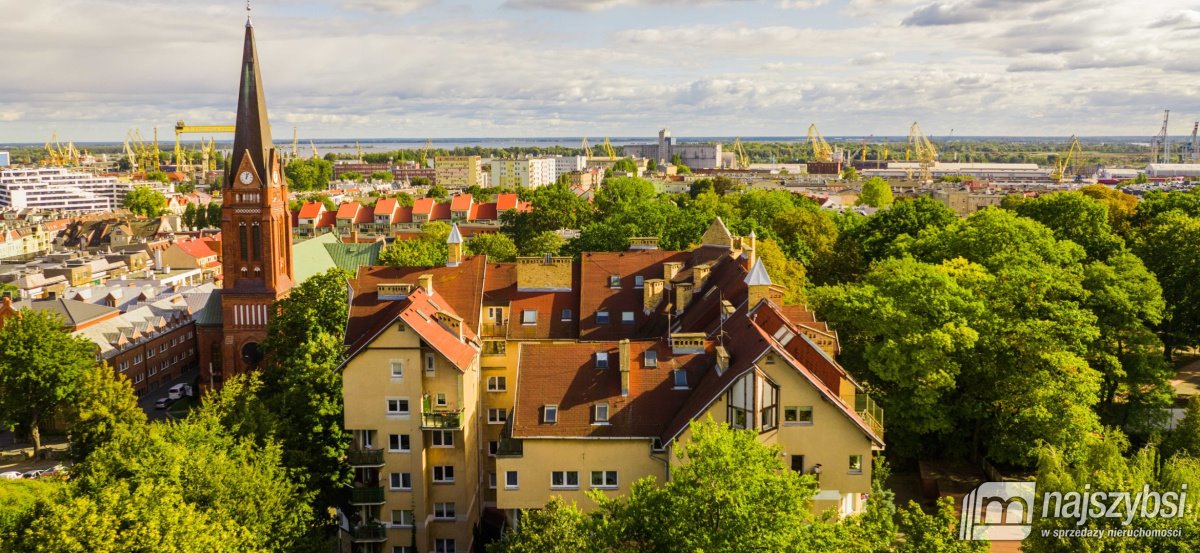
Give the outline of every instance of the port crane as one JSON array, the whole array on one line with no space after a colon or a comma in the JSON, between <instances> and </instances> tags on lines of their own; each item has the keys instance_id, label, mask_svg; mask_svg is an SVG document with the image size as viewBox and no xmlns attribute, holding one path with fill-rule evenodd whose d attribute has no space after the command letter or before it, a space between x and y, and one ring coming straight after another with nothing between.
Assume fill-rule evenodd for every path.
<instances>
[{"instance_id":1,"label":"port crane","mask_svg":"<svg viewBox=\"0 0 1200 553\"><path fill-rule=\"evenodd\" d=\"M936 163L938 154L934 145L921 130L917 121L911 125L908 137L908 147L906 151L906 161L915 159L919 165L919 174L921 182L928 182L932 180L932 168Z\"/></svg>"},{"instance_id":2,"label":"port crane","mask_svg":"<svg viewBox=\"0 0 1200 553\"><path fill-rule=\"evenodd\" d=\"M235 132L236 128L232 125L188 125L182 120L177 120L175 127L175 135L174 158L177 166L177 170L183 170L185 164L183 160L183 149L181 145L181 135L190 133L195 134L209 134L226 133L231 134ZM154 142L157 144L157 137Z\"/></svg>"},{"instance_id":3,"label":"port crane","mask_svg":"<svg viewBox=\"0 0 1200 553\"><path fill-rule=\"evenodd\" d=\"M1056 183L1061 183L1069 168L1072 167L1072 161L1078 161L1082 156L1082 149L1078 138L1073 134L1067 149L1055 162L1051 174L1052 180Z\"/></svg>"},{"instance_id":4,"label":"port crane","mask_svg":"<svg viewBox=\"0 0 1200 553\"><path fill-rule=\"evenodd\" d=\"M1150 162L1155 163L1159 162L1164 163L1169 163L1170 157L1170 149L1168 127L1170 110L1164 110L1162 126L1158 134L1151 139L1151 151Z\"/></svg>"},{"instance_id":5,"label":"port crane","mask_svg":"<svg viewBox=\"0 0 1200 553\"><path fill-rule=\"evenodd\" d=\"M740 137L736 137L732 147L734 156L735 168L738 169L748 169L750 166L750 159L743 146Z\"/></svg>"},{"instance_id":6,"label":"port crane","mask_svg":"<svg viewBox=\"0 0 1200 553\"><path fill-rule=\"evenodd\" d=\"M612 161L616 160L617 158L616 152L610 141L609 137L605 137L602 147L603 151L609 160Z\"/></svg>"},{"instance_id":7,"label":"port crane","mask_svg":"<svg viewBox=\"0 0 1200 553\"><path fill-rule=\"evenodd\" d=\"M581 145L581 149L583 150L585 157L590 159L593 155L592 149L589 144L586 136L582 138Z\"/></svg>"},{"instance_id":8,"label":"port crane","mask_svg":"<svg viewBox=\"0 0 1200 553\"><path fill-rule=\"evenodd\" d=\"M812 159L816 162L831 162L833 159L833 149L825 140L813 122L808 129L807 138L812 147Z\"/></svg>"}]
</instances>

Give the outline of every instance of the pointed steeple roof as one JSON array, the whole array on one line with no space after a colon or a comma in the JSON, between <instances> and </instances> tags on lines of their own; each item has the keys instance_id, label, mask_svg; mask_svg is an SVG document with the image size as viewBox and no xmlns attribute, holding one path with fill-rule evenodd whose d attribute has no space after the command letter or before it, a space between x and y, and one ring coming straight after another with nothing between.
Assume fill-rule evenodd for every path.
<instances>
[{"instance_id":1,"label":"pointed steeple roof","mask_svg":"<svg viewBox=\"0 0 1200 553\"><path fill-rule=\"evenodd\" d=\"M456 223L452 227L452 229L447 240L447 244L459 244L463 243L463 239L461 235L458 227Z\"/></svg>"},{"instance_id":2,"label":"pointed steeple roof","mask_svg":"<svg viewBox=\"0 0 1200 553\"><path fill-rule=\"evenodd\" d=\"M259 177L266 183L275 184L269 170L269 164L273 146L254 35L254 27L247 18L243 56L241 67L238 108L236 114L235 132L230 167L227 177L227 186L231 186L237 170L243 160L244 156L248 155Z\"/></svg>"},{"instance_id":3,"label":"pointed steeple roof","mask_svg":"<svg viewBox=\"0 0 1200 553\"><path fill-rule=\"evenodd\" d=\"M721 218L717 217L710 225L703 234L701 238L701 244L705 246L711 246L732 247L733 239L731 234Z\"/></svg>"},{"instance_id":4,"label":"pointed steeple roof","mask_svg":"<svg viewBox=\"0 0 1200 553\"><path fill-rule=\"evenodd\" d=\"M769 277L761 258L758 258L755 262L750 272L746 278L745 283L750 286L763 285L771 285L773 284Z\"/></svg>"}]
</instances>

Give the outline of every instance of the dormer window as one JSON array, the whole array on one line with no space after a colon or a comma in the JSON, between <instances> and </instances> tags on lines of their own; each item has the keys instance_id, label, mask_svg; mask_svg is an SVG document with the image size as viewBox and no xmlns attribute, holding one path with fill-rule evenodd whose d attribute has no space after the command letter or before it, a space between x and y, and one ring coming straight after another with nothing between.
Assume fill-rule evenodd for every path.
<instances>
[{"instance_id":1,"label":"dormer window","mask_svg":"<svg viewBox=\"0 0 1200 553\"><path fill-rule=\"evenodd\" d=\"M609 311L596 311L596 324L609 324Z\"/></svg>"},{"instance_id":2,"label":"dormer window","mask_svg":"<svg viewBox=\"0 0 1200 553\"><path fill-rule=\"evenodd\" d=\"M796 336L787 326L781 326L773 335L776 341L780 343L783 346L787 346L790 341Z\"/></svg>"},{"instance_id":3,"label":"dormer window","mask_svg":"<svg viewBox=\"0 0 1200 553\"><path fill-rule=\"evenodd\" d=\"M634 278L634 289L642 289L644 286L644 277L640 275L636 275Z\"/></svg>"},{"instance_id":4,"label":"dormer window","mask_svg":"<svg viewBox=\"0 0 1200 553\"><path fill-rule=\"evenodd\" d=\"M608 352L596 352L595 357L595 369L608 369Z\"/></svg>"},{"instance_id":5,"label":"dormer window","mask_svg":"<svg viewBox=\"0 0 1200 553\"><path fill-rule=\"evenodd\" d=\"M675 370L673 373L674 389L687 389L688 387L687 375L686 371L680 370Z\"/></svg>"},{"instance_id":6,"label":"dormer window","mask_svg":"<svg viewBox=\"0 0 1200 553\"><path fill-rule=\"evenodd\" d=\"M656 350L651 349L644 352L644 365L648 368L657 367L657 354Z\"/></svg>"},{"instance_id":7,"label":"dormer window","mask_svg":"<svg viewBox=\"0 0 1200 553\"><path fill-rule=\"evenodd\" d=\"M621 286L620 279L620 275L611 275L609 278L609 288L620 288Z\"/></svg>"},{"instance_id":8,"label":"dormer window","mask_svg":"<svg viewBox=\"0 0 1200 553\"><path fill-rule=\"evenodd\" d=\"M567 322L571 321L573 317L573 313L571 309L563 309L561 312L561 319L563 322Z\"/></svg>"},{"instance_id":9,"label":"dormer window","mask_svg":"<svg viewBox=\"0 0 1200 553\"><path fill-rule=\"evenodd\" d=\"M553 424L557 422L557 418L558 404L547 404L543 406L543 418L542 422L546 424Z\"/></svg>"},{"instance_id":10,"label":"dormer window","mask_svg":"<svg viewBox=\"0 0 1200 553\"><path fill-rule=\"evenodd\" d=\"M601 403L593 406L593 424L598 425L604 425L609 424L609 405L606 403Z\"/></svg>"},{"instance_id":11,"label":"dormer window","mask_svg":"<svg viewBox=\"0 0 1200 553\"><path fill-rule=\"evenodd\" d=\"M522 310L522 325L533 325L537 324L537 310Z\"/></svg>"}]
</instances>

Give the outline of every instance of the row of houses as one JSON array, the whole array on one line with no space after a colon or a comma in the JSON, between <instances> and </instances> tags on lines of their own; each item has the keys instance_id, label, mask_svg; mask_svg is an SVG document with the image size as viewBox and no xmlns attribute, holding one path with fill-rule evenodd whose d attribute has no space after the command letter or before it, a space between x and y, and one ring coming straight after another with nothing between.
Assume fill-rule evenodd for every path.
<instances>
[{"instance_id":1,"label":"row of houses","mask_svg":"<svg viewBox=\"0 0 1200 553\"><path fill-rule=\"evenodd\" d=\"M330 232L347 238L354 234L365 238L392 237L402 234L417 234L424 223L435 221L458 224L468 236L480 232L496 232L500 225L500 214L510 210L529 211L530 203L520 201L516 194L499 194L494 202L479 202L470 194L461 194L441 202L431 198L417 198L411 206L402 206L397 198L381 198L373 205L350 202L341 204L336 211L327 209L322 202L306 202L294 216L293 232L296 238L309 238Z\"/></svg>"}]
</instances>

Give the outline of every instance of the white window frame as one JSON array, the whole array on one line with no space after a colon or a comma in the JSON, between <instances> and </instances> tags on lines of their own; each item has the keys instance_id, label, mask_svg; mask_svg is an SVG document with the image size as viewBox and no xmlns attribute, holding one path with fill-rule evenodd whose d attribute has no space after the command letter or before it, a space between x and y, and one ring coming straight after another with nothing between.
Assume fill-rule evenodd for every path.
<instances>
[{"instance_id":1,"label":"white window frame","mask_svg":"<svg viewBox=\"0 0 1200 553\"><path fill-rule=\"evenodd\" d=\"M578 471L552 471L550 488L554 490L575 489L579 489L579 476ZM572 475L574 479L574 484L570 483ZM556 484L556 480L560 482Z\"/></svg>"},{"instance_id":2,"label":"white window frame","mask_svg":"<svg viewBox=\"0 0 1200 553\"><path fill-rule=\"evenodd\" d=\"M848 456L848 474L859 475L864 473L864 456L860 454L853 454ZM857 462L858 468L854 468L856 458Z\"/></svg>"},{"instance_id":3,"label":"white window frame","mask_svg":"<svg viewBox=\"0 0 1200 553\"><path fill-rule=\"evenodd\" d=\"M635 324L635 316L633 311L623 311L621 315L621 324Z\"/></svg>"},{"instance_id":4,"label":"white window frame","mask_svg":"<svg viewBox=\"0 0 1200 553\"><path fill-rule=\"evenodd\" d=\"M434 502L433 516L434 520L456 520L457 517L456 506L454 502Z\"/></svg>"},{"instance_id":5,"label":"white window frame","mask_svg":"<svg viewBox=\"0 0 1200 553\"><path fill-rule=\"evenodd\" d=\"M489 376L487 382L487 392L503 392L507 391L506 380L506 376L500 375L498 376Z\"/></svg>"},{"instance_id":6,"label":"white window frame","mask_svg":"<svg viewBox=\"0 0 1200 553\"><path fill-rule=\"evenodd\" d=\"M547 404L543 406L543 411L542 422L545 424L555 424L559 421L557 420L558 410L558 404Z\"/></svg>"},{"instance_id":7,"label":"white window frame","mask_svg":"<svg viewBox=\"0 0 1200 553\"><path fill-rule=\"evenodd\" d=\"M411 437L407 434L390 434L388 440L388 451L394 453L411 453ZM392 448L392 435L397 437L397 448ZM405 448L406 437L408 442L408 448Z\"/></svg>"},{"instance_id":8,"label":"white window frame","mask_svg":"<svg viewBox=\"0 0 1200 553\"><path fill-rule=\"evenodd\" d=\"M657 351L653 349L649 349L644 352L643 357L643 363L645 367L649 368L653 368L658 366L658 362Z\"/></svg>"},{"instance_id":9,"label":"white window frame","mask_svg":"<svg viewBox=\"0 0 1200 553\"><path fill-rule=\"evenodd\" d=\"M453 430L433 430L431 433L431 440L430 438L431 447L440 448L451 448L455 447L454 432Z\"/></svg>"},{"instance_id":10,"label":"white window frame","mask_svg":"<svg viewBox=\"0 0 1200 553\"><path fill-rule=\"evenodd\" d=\"M596 352L594 357L595 367L596 369L601 370L607 369L609 365L609 357L608 352Z\"/></svg>"},{"instance_id":11,"label":"white window frame","mask_svg":"<svg viewBox=\"0 0 1200 553\"><path fill-rule=\"evenodd\" d=\"M489 489L497 489L497 475L493 472L488 472L488 485Z\"/></svg>"},{"instance_id":12,"label":"white window frame","mask_svg":"<svg viewBox=\"0 0 1200 553\"><path fill-rule=\"evenodd\" d=\"M488 411L488 424L499 425L504 425L507 421L507 411L502 408L490 408ZM497 413L499 417L494 417Z\"/></svg>"},{"instance_id":13,"label":"white window frame","mask_svg":"<svg viewBox=\"0 0 1200 553\"><path fill-rule=\"evenodd\" d=\"M644 288L644 277L641 275L634 275L634 289L640 289Z\"/></svg>"},{"instance_id":14,"label":"white window frame","mask_svg":"<svg viewBox=\"0 0 1200 553\"><path fill-rule=\"evenodd\" d=\"M616 489L619 485L618 475L617 471L591 471L591 487L597 489ZM598 475L601 483L596 484ZM609 480L609 476L611 476L611 483Z\"/></svg>"},{"instance_id":15,"label":"white window frame","mask_svg":"<svg viewBox=\"0 0 1200 553\"><path fill-rule=\"evenodd\" d=\"M391 515L389 522L389 527L398 528L412 528L415 524L415 514L412 510L402 509L393 509ZM396 513L401 513L401 521L397 522L395 518Z\"/></svg>"},{"instance_id":16,"label":"white window frame","mask_svg":"<svg viewBox=\"0 0 1200 553\"><path fill-rule=\"evenodd\" d=\"M401 417L410 415L411 402L406 398L389 397L391 398L386 398L386 412L389 417ZM396 407L395 411L392 407Z\"/></svg>"},{"instance_id":17,"label":"white window frame","mask_svg":"<svg viewBox=\"0 0 1200 553\"><path fill-rule=\"evenodd\" d=\"M410 491L412 488L412 484L411 473L399 472L389 473L389 489L395 491ZM407 485L404 484L407 479Z\"/></svg>"},{"instance_id":18,"label":"white window frame","mask_svg":"<svg viewBox=\"0 0 1200 553\"><path fill-rule=\"evenodd\" d=\"M392 359L389 364L390 370L390 377L397 380L402 379L404 370L403 364L403 360L397 359Z\"/></svg>"},{"instance_id":19,"label":"white window frame","mask_svg":"<svg viewBox=\"0 0 1200 553\"><path fill-rule=\"evenodd\" d=\"M620 275L609 275L608 288L615 288L613 289L621 288L621 279Z\"/></svg>"},{"instance_id":20,"label":"white window frame","mask_svg":"<svg viewBox=\"0 0 1200 553\"><path fill-rule=\"evenodd\" d=\"M514 490L519 489L519 475L518 471L505 471L505 489L510 490Z\"/></svg>"},{"instance_id":21,"label":"white window frame","mask_svg":"<svg viewBox=\"0 0 1200 553\"><path fill-rule=\"evenodd\" d=\"M455 482L454 465L436 465L432 467L432 482L435 484L451 484Z\"/></svg>"},{"instance_id":22,"label":"white window frame","mask_svg":"<svg viewBox=\"0 0 1200 553\"><path fill-rule=\"evenodd\" d=\"M677 369L672 372L673 389L678 390L684 390L689 389L689 387L686 370ZM682 376L682 383L680 382L681 378Z\"/></svg>"},{"instance_id":23,"label":"white window frame","mask_svg":"<svg viewBox=\"0 0 1200 553\"><path fill-rule=\"evenodd\" d=\"M433 553L456 553L456 540L452 538L435 538L435 544Z\"/></svg>"},{"instance_id":24,"label":"white window frame","mask_svg":"<svg viewBox=\"0 0 1200 553\"><path fill-rule=\"evenodd\" d=\"M605 425L609 424L609 405L606 403L599 403L594 405L593 406L593 425Z\"/></svg>"}]
</instances>

